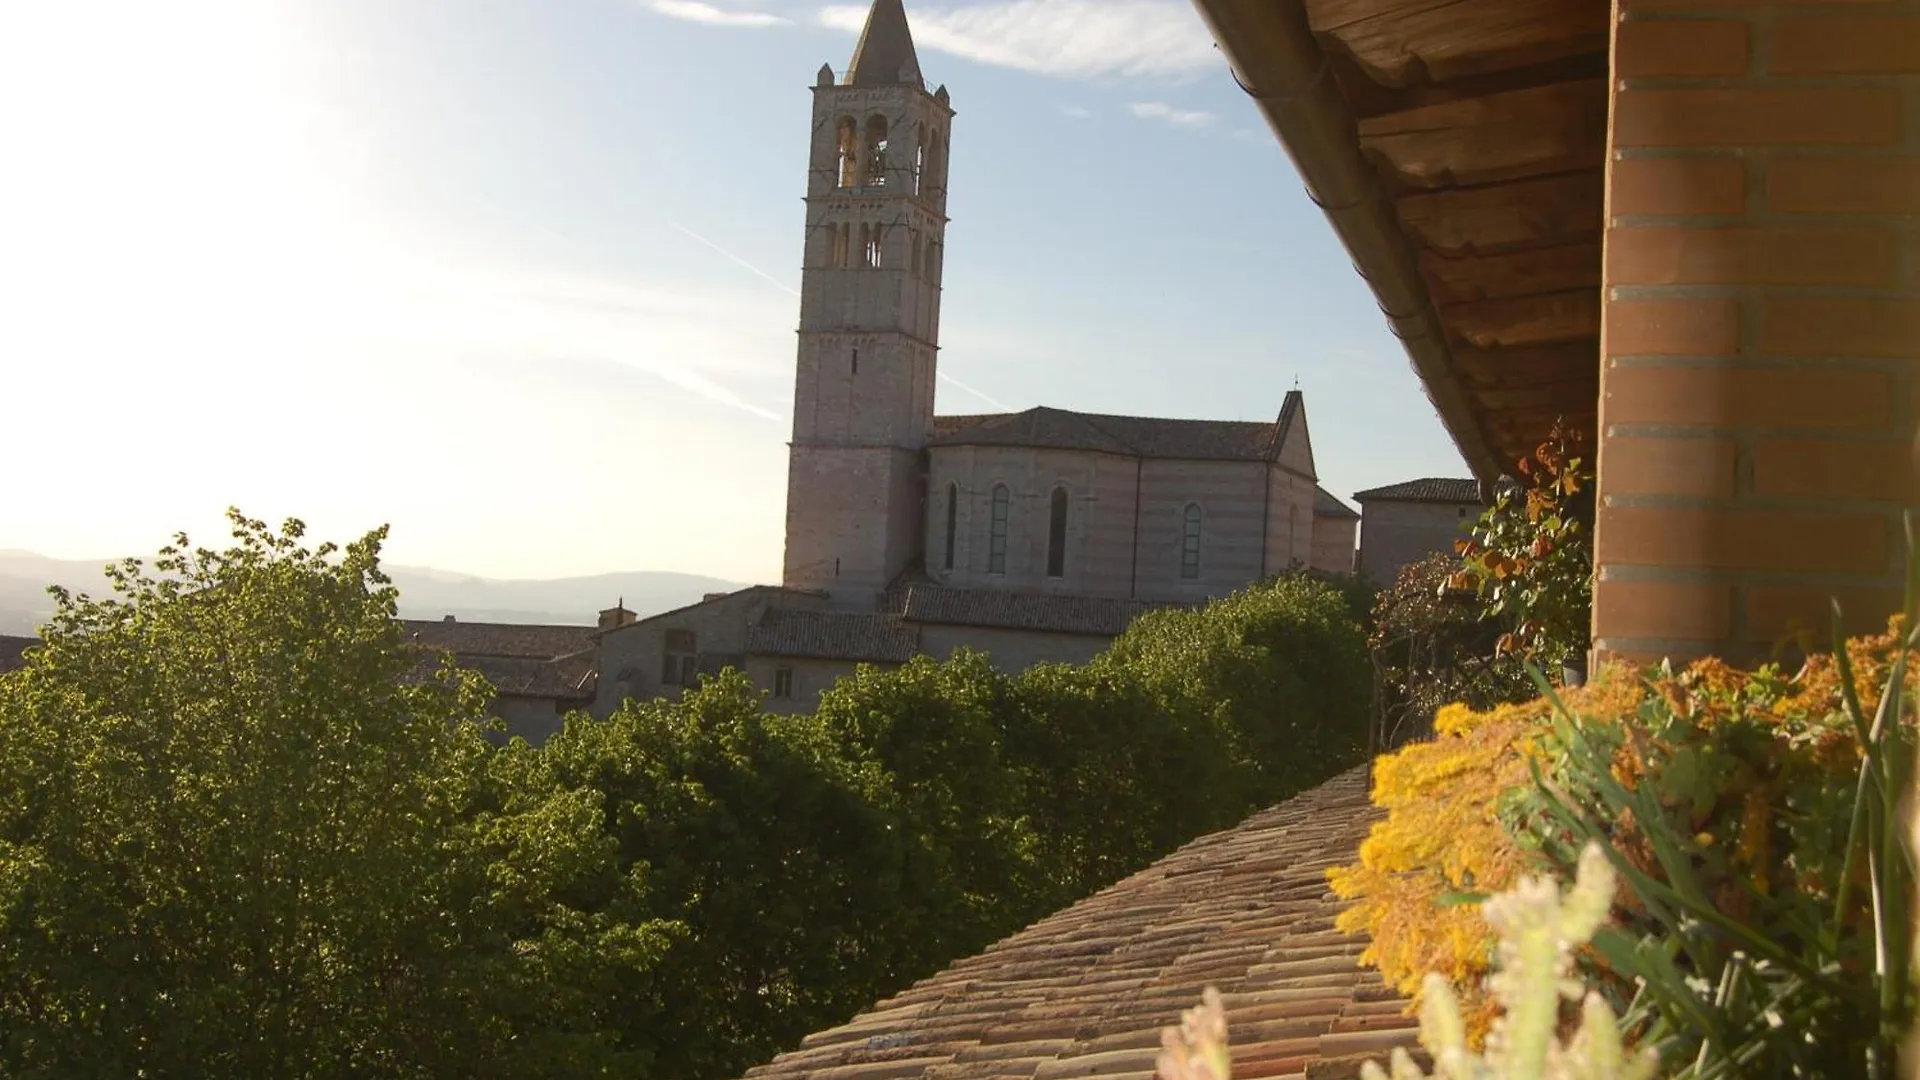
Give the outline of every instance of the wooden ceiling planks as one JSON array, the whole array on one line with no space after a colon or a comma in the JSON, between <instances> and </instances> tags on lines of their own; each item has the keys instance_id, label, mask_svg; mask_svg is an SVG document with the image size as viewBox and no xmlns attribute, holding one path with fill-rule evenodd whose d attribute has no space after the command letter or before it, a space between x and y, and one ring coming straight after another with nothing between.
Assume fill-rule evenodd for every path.
<instances>
[{"instance_id":1,"label":"wooden ceiling planks","mask_svg":"<svg viewBox=\"0 0 1920 1080\"><path fill-rule=\"evenodd\" d=\"M1426 189L1494 183L1586 168L1605 157L1607 81L1603 78L1562 82L1425 106L1360 121L1360 145L1377 163L1384 163L1400 186Z\"/></svg>"},{"instance_id":2,"label":"wooden ceiling planks","mask_svg":"<svg viewBox=\"0 0 1920 1080\"><path fill-rule=\"evenodd\" d=\"M1487 73L1565 60L1607 49L1607 7L1582 0L1308 0L1308 19L1315 32L1331 39L1379 85L1400 88L1424 82L1441 83Z\"/></svg>"},{"instance_id":3,"label":"wooden ceiling planks","mask_svg":"<svg viewBox=\"0 0 1920 1080\"><path fill-rule=\"evenodd\" d=\"M1481 429L1508 461L1526 455L1558 417L1592 428L1597 410L1601 264L1607 99L1608 0L1305 0L1308 19L1358 120L1359 143L1385 183L1449 339L1453 362L1473 402Z\"/></svg>"}]
</instances>

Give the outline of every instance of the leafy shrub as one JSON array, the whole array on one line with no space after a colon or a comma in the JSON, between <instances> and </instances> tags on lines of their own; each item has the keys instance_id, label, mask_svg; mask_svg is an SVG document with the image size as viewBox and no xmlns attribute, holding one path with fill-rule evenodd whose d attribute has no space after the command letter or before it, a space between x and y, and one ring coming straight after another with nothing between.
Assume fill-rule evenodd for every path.
<instances>
[{"instance_id":1,"label":"leafy shrub","mask_svg":"<svg viewBox=\"0 0 1920 1080\"><path fill-rule=\"evenodd\" d=\"M1443 706L1457 702L1478 710L1529 699L1537 692L1520 657L1495 649L1503 633L1502 623L1484 615L1474 593L1453 587L1459 560L1439 552L1402 567L1391 587L1377 594L1368 642L1372 654L1384 745L1390 748L1430 732L1432 720Z\"/></svg>"},{"instance_id":2,"label":"leafy shrub","mask_svg":"<svg viewBox=\"0 0 1920 1080\"><path fill-rule=\"evenodd\" d=\"M1111 669L1140 685L1153 703L1197 728L1213 727L1232 748L1236 791L1243 807L1274 801L1310 787L1365 758L1371 677L1364 636L1340 592L1305 575L1289 575L1258 584L1196 610L1164 610L1143 616L1090 667Z\"/></svg>"},{"instance_id":3,"label":"leafy shrub","mask_svg":"<svg viewBox=\"0 0 1920 1080\"><path fill-rule=\"evenodd\" d=\"M1431 969L1445 976L1467 1005L1470 1028L1483 1032L1492 1010L1479 990L1492 938L1479 914L1460 901L1509 886L1523 873L1544 866L1565 872L1586 840L1600 839L1617 854L1628 889L1619 930L1601 935L1603 969L1645 980L1654 989L1645 1014L1670 1061L1693 1058L1703 1034L1719 1049L1708 1058L1738 1072L1734 1054L1790 1040L1810 1076L1834 1064L1818 1055L1883 1039L1888 1012L1814 972L1871 970L1873 907L1860 835L1850 836L1866 732L1848 700L1880 700L1901 655L1896 635L1847 642L1843 660L1817 657L1791 679L1770 668L1749 675L1707 659L1680 673L1610 668L1589 686L1562 696L1476 713L1461 706L1441 711L1437 740L1378 760L1373 799L1389 811L1362 846L1360 864L1331 872L1336 891L1358 901L1341 916L1340 927L1374 935L1365 957L1406 993ZM1750 1005L1737 1010L1700 1001L1703 978L1708 997L1737 982ZM1903 725L1888 754L1905 761L1911 732ZM1780 1029L1767 1013L1807 1021ZM1627 983L1609 983L1624 1004Z\"/></svg>"},{"instance_id":4,"label":"leafy shrub","mask_svg":"<svg viewBox=\"0 0 1920 1080\"><path fill-rule=\"evenodd\" d=\"M1552 670L1563 664L1583 664L1589 642L1592 600L1592 471L1579 455L1579 433L1557 422L1546 442L1515 465L1522 485L1505 489L1473 525L1470 538L1456 542L1456 549L1465 561L1456 584L1477 590L1485 602L1485 613L1511 627L1496 645L1499 653L1523 655Z\"/></svg>"},{"instance_id":5,"label":"leafy shrub","mask_svg":"<svg viewBox=\"0 0 1920 1080\"><path fill-rule=\"evenodd\" d=\"M1608 970L1643 987L1644 1016L1669 1059L1693 1061L1688 1077L1747 1075L1763 1060L1770 1074L1786 1076L1887 1075L1910 1017L1908 957L1912 872L1897 826L1897 804L1910 787L1914 734L1908 699L1917 681L1905 658L1916 643L1897 617L1888 634L1851 641L1832 656L1817 656L1791 681L1769 668L1749 675L1706 660L1681 676L1655 675L1654 690L1629 724L1599 724L1561 712L1542 741L1541 783L1520 791L1509 811L1516 830L1560 866L1581 843L1606 841L1631 889L1620 927L1595 942Z\"/></svg>"},{"instance_id":6,"label":"leafy shrub","mask_svg":"<svg viewBox=\"0 0 1920 1080\"><path fill-rule=\"evenodd\" d=\"M680 702L631 703L604 721L577 715L541 750L517 744L531 788L593 791L605 809L603 823L626 873L645 887L605 910L629 923L669 920L686 930L651 973L618 987L609 1005L620 1047L642 1064L644 1076L731 1076L810 1032L838 1021L894 984L900 975L944 958L966 899L954 887L947 851L898 800L887 776L844 744L830 725L811 716L766 714L760 694L744 676L729 671L688 693Z\"/></svg>"}]
</instances>

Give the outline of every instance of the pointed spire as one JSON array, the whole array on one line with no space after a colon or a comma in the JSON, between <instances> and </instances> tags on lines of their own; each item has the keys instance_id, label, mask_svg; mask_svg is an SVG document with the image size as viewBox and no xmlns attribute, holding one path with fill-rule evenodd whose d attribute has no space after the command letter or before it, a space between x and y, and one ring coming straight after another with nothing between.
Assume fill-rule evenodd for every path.
<instances>
[{"instance_id":1,"label":"pointed spire","mask_svg":"<svg viewBox=\"0 0 1920 1080\"><path fill-rule=\"evenodd\" d=\"M845 86L921 85L920 71L910 29L901 0L874 0L868 19L845 76Z\"/></svg>"}]
</instances>

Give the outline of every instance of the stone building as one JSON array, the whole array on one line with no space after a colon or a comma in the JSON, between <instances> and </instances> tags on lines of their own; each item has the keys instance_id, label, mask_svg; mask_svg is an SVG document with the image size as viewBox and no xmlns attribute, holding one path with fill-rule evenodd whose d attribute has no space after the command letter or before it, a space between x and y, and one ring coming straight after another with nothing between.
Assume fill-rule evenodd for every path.
<instances>
[{"instance_id":1,"label":"stone building","mask_svg":"<svg viewBox=\"0 0 1920 1080\"><path fill-rule=\"evenodd\" d=\"M1362 505L1358 566L1359 575L1378 587L1391 586L1401 568L1432 553L1453 553L1455 543L1485 508L1476 479L1423 478L1356 493L1354 499Z\"/></svg>"},{"instance_id":2,"label":"stone building","mask_svg":"<svg viewBox=\"0 0 1920 1080\"><path fill-rule=\"evenodd\" d=\"M1836 596L1854 629L1879 628L1902 605L1903 514L1920 506L1914 439L1920 402L1920 263L1911 257L1920 188L1920 10L1911 1L1787 6L1751 0L1462 0L1444 5L1308 0L1195 0L1237 82L1261 109L1379 303L1475 476L1491 487L1563 417L1598 445L1594 660L1764 659L1794 619L1822 627ZM1153 866L911 987L747 1074L753 1080L826 1076L918 1080L1152 1075L1160 1035L1209 983L1224 995L1236 1075L1341 1078L1417 1038L1405 1005L1355 960L1368 942L1338 932L1324 867L1351 863L1374 819L1362 767L1185 847Z\"/></svg>"},{"instance_id":3,"label":"stone building","mask_svg":"<svg viewBox=\"0 0 1920 1080\"><path fill-rule=\"evenodd\" d=\"M459 622L451 615L440 621L402 620L407 645L419 650L452 653L461 667L479 672L498 692L489 706L491 714L504 722L502 738L523 737L537 745L559 730L566 713L586 708L593 702L597 678L598 639L602 630L617 625L620 617L631 615L619 607L603 614L600 626L521 625ZM424 655L409 677L417 680L431 677L439 663Z\"/></svg>"},{"instance_id":4,"label":"stone building","mask_svg":"<svg viewBox=\"0 0 1920 1080\"><path fill-rule=\"evenodd\" d=\"M1353 569L1354 512L1318 486L1305 406L1298 391L1288 394L1270 423L1096 415L1046 407L1005 414L937 416L934 410L952 108L947 88L926 89L901 0L876 0L844 77L823 66L814 86L783 581L717 597L608 631L601 638L595 710L608 711L624 699L667 696L728 665L748 673L776 708L810 709L821 690L862 663L897 664L921 652L943 657L961 645L987 651L1003 669L1090 659L1143 610L1205 601L1296 565L1343 573Z\"/></svg>"}]
</instances>

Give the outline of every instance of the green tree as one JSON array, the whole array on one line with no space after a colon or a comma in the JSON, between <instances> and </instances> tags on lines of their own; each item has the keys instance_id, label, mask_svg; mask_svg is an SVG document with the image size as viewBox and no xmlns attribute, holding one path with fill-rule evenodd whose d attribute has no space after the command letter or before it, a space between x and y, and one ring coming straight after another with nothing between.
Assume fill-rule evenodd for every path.
<instances>
[{"instance_id":1,"label":"green tree","mask_svg":"<svg viewBox=\"0 0 1920 1080\"><path fill-rule=\"evenodd\" d=\"M1218 777L1243 808L1293 795L1360 761L1365 755L1372 676L1364 633L1340 591L1307 575L1286 575L1255 585L1195 610L1162 610L1142 616L1094 665L1113 664L1135 680L1157 704L1197 731L1210 731L1231 747L1231 771Z\"/></svg>"},{"instance_id":2,"label":"green tree","mask_svg":"<svg viewBox=\"0 0 1920 1080\"><path fill-rule=\"evenodd\" d=\"M632 702L604 721L576 715L537 755L537 781L555 792L586 790L603 799L604 823L629 874L646 882L642 909L620 913L623 924L670 921L686 931L649 979L620 990L611 1003L623 1048L649 1062L649 1075L689 1079L733 1076L820 1028L839 1022L907 979L945 961L936 916L958 903L929 893L942 885L880 767L847 747L829 727L813 716L767 714L759 693L744 676L729 670L675 701Z\"/></svg>"},{"instance_id":3,"label":"green tree","mask_svg":"<svg viewBox=\"0 0 1920 1080\"><path fill-rule=\"evenodd\" d=\"M489 751L476 725L489 691L476 677L448 669L426 684L409 684L392 589L377 565L382 529L341 550L301 547L302 525L291 520L278 533L232 512L235 545L223 552L189 548L183 535L148 567L135 559L108 569L118 600L58 595L58 612L25 668L0 681L0 1072L10 1076L292 1077L587 1074L620 1064L597 1032L567 1026L610 965L645 969L665 947L671 927L600 926L552 897L561 880L605 876L610 856L589 794L481 806Z\"/></svg>"}]
</instances>

